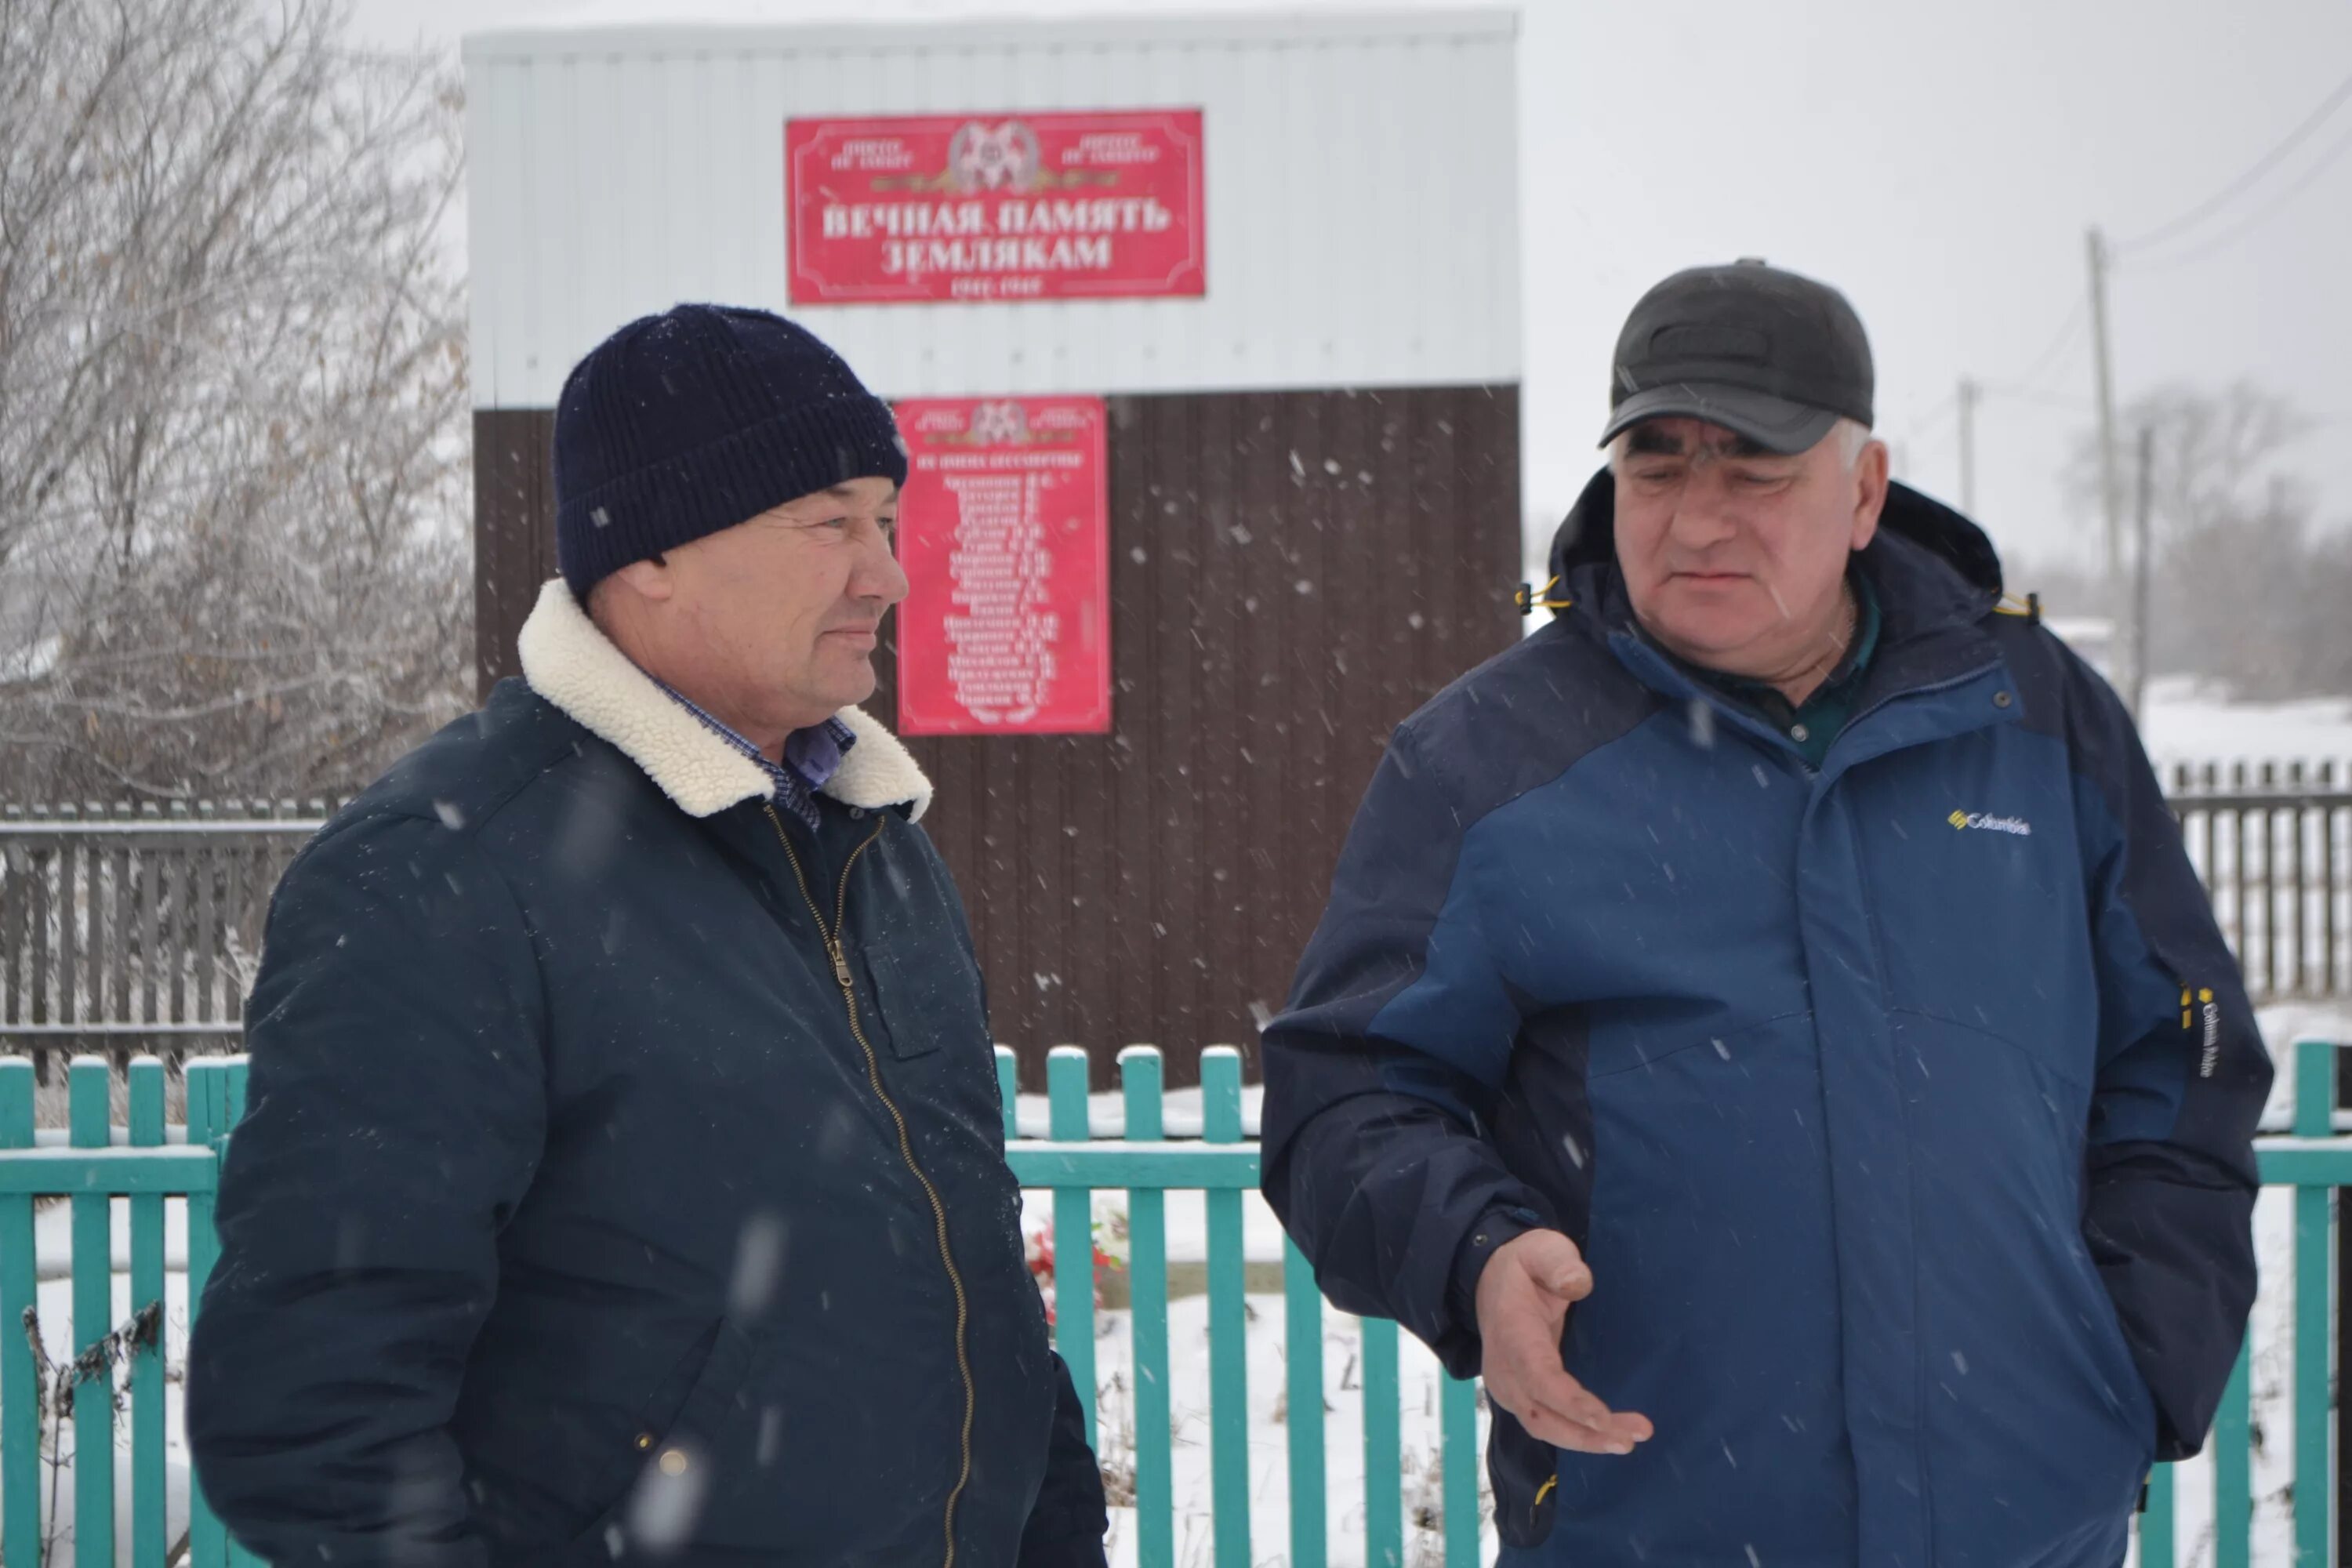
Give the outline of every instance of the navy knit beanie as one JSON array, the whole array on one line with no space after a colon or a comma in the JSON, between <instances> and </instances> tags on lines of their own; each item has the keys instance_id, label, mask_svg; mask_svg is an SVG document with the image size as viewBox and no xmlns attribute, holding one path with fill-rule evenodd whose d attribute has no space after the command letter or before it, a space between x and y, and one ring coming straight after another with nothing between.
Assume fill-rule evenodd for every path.
<instances>
[{"instance_id":1,"label":"navy knit beanie","mask_svg":"<svg viewBox=\"0 0 2352 1568\"><path fill-rule=\"evenodd\" d=\"M621 567L740 523L778 505L858 478L880 477L903 485L908 466L888 406L866 390L839 356L807 331L767 310L683 304L620 328L583 359L565 380L556 413L553 450L558 564L574 595L584 605L592 586Z\"/></svg>"}]
</instances>

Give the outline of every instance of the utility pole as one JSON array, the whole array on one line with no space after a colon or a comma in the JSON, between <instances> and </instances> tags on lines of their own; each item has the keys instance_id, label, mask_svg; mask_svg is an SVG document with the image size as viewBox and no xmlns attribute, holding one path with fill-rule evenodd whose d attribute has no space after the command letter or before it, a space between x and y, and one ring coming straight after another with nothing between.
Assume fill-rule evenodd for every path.
<instances>
[{"instance_id":1,"label":"utility pole","mask_svg":"<svg viewBox=\"0 0 2352 1568\"><path fill-rule=\"evenodd\" d=\"M2099 427L2101 494L2105 521L2109 591L2115 605L2111 679L2120 690L2132 690L2134 678L2127 662L2132 657L2130 584L2125 572L2122 508L2116 442L2115 416L2105 292L2106 248L2101 231L2095 225L2087 232L2090 303Z\"/></svg>"},{"instance_id":2,"label":"utility pole","mask_svg":"<svg viewBox=\"0 0 2352 1568\"><path fill-rule=\"evenodd\" d=\"M1960 510L1973 519L1975 515L1975 411L1983 389L1972 377L1962 375L1957 387L1960 476Z\"/></svg>"},{"instance_id":3,"label":"utility pole","mask_svg":"<svg viewBox=\"0 0 2352 1568\"><path fill-rule=\"evenodd\" d=\"M2133 571L2131 636L2128 684L2124 694L2130 715L2136 725L2140 718L2149 662L2149 597L2152 571L2151 524L2155 430L2143 423L2138 435L2136 533Z\"/></svg>"}]
</instances>

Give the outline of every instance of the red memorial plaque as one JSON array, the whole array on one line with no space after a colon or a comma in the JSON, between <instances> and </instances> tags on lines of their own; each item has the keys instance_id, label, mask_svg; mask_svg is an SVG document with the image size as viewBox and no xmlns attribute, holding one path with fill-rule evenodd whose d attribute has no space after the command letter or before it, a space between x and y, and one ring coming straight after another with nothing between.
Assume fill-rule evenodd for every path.
<instances>
[{"instance_id":1,"label":"red memorial plaque","mask_svg":"<svg viewBox=\"0 0 2352 1568\"><path fill-rule=\"evenodd\" d=\"M910 464L899 513L899 556L910 583L909 597L898 609L898 726L906 734L1103 733L1111 727L1105 404L1099 398L912 399L896 406Z\"/></svg>"},{"instance_id":2,"label":"red memorial plaque","mask_svg":"<svg viewBox=\"0 0 2352 1568\"><path fill-rule=\"evenodd\" d=\"M1202 296L1205 290L1202 112L1196 109L1140 111L789 120L785 131L790 300L797 304L1025 300L1076 298Z\"/></svg>"}]
</instances>

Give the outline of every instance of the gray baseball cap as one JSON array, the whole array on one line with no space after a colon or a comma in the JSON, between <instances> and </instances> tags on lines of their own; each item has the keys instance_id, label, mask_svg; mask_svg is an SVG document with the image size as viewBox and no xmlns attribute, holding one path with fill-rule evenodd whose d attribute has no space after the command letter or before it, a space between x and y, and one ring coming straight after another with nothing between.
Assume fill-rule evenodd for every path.
<instances>
[{"instance_id":1,"label":"gray baseball cap","mask_svg":"<svg viewBox=\"0 0 2352 1568\"><path fill-rule=\"evenodd\" d=\"M1731 264L1687 269L1657 284L1633 307L1616 349L1611 389L1612 413L1600 444L1648 419L1683 416L1718 425L1780 454L1809 450L1843 416L1872 426L1874 377L1871 351L1861 321L1843 294L1824 284L1751 258Z\"/></svg>"}]
</instances>

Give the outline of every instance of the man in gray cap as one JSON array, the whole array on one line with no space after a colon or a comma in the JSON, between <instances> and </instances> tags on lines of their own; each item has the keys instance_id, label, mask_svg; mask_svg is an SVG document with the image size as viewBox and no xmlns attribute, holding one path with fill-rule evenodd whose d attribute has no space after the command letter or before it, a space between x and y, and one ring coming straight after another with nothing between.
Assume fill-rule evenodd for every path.
<instances>
[{"instance_id":1,"label":"man in gray cap","mask_svg":"<svg viewBox=\"0 0 2352 1568\"><path fill-rule=\"evenodd\" d=\"M1842 295L1752 261L1677 273L1634 307L1612 366L1609 455L1554 543L1549 626L1462 679L1401 727L1363 804L1286 1010L1265 1033L1264 1190L1339 1306L1403 1321L1460 1376L1483 1372L1496 1414L1489 1459L1506 1563L1986 1564L2112 1568L2149 1463L2198 1448L2236 1354L2253 1292L2252 1133L2272 1076L2244 993L2129 721L2109 688L2004 593L1992 546L1968 519L1889 479L1863 327Z\"/></svg>"}]
</instances>

